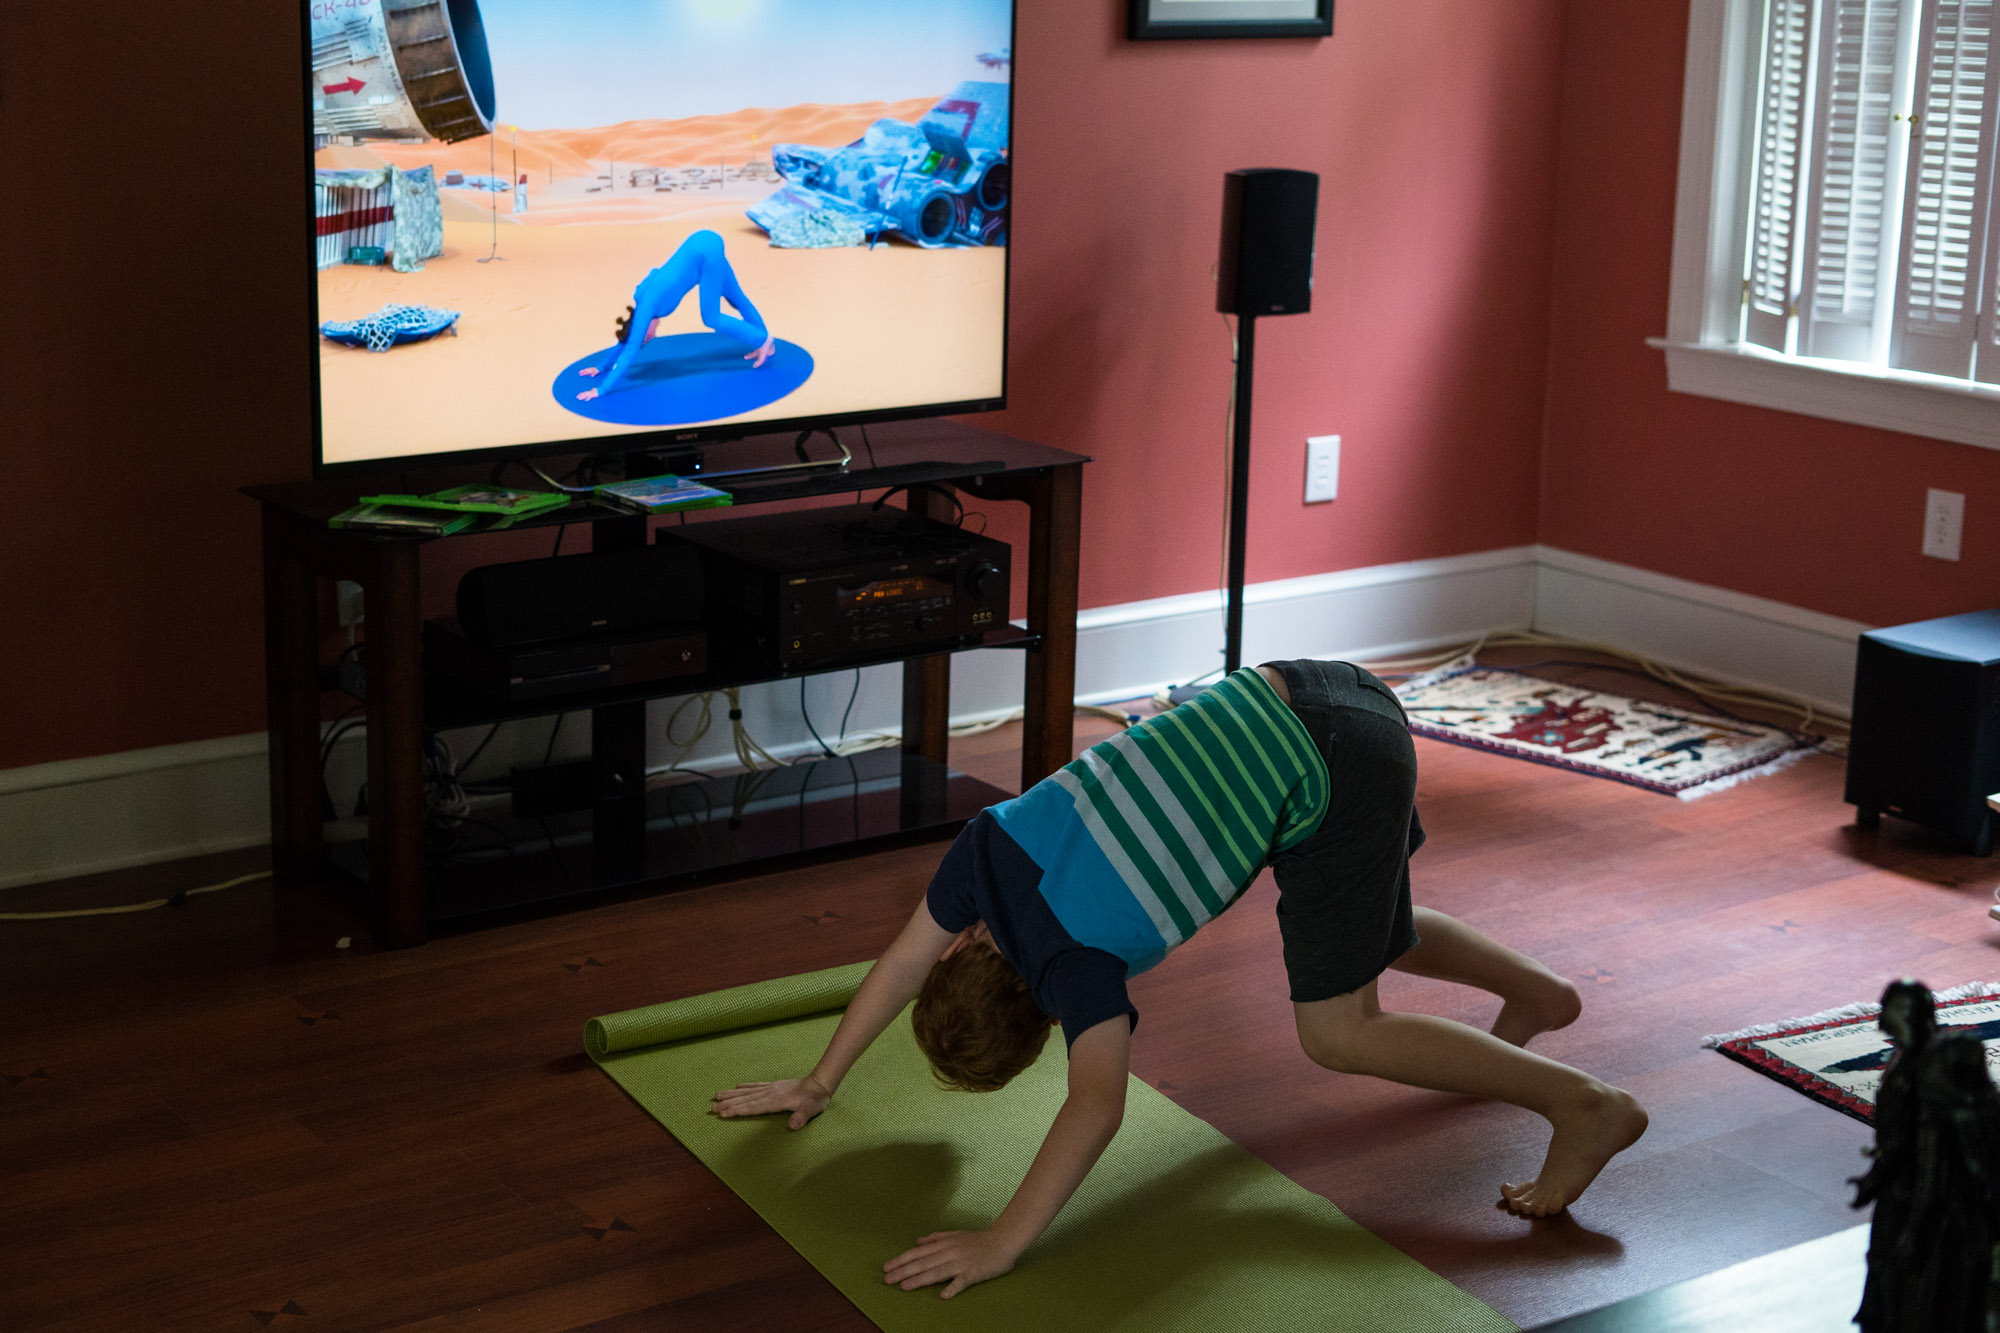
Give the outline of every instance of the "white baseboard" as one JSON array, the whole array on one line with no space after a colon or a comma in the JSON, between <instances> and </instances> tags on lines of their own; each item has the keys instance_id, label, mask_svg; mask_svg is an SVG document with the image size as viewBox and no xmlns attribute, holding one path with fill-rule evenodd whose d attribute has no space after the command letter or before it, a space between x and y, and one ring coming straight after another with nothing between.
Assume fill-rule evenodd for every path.
<instances>
[{"instance_id":1,"label":"white baseboard","mask_svg":"<svg viewBox=\"0 0 2000 1333\"><path fill-rule=\"evenodd\" d=\"M1492 630L1530 627L1621 647L1721 678L1786 690L1845 714L1858 624L1549 547L1518 547L1256 584L1246 591L1245 661L1314 656L1365 659L1402 655L1470 640ZM263 734L253 734L0 771L0 889L255 845L268 837L266 753ZM1077 698L1086 703L1138 698L1221 667L1222 596L1208 592L1088 609L1078 616ZM1018 651L986 650L955 656L950 707L955 722L1003 716L1020 705L1024 659ZM685 708L670 742L667 723L679 700L658 701L648 709L651 762L717 771L733 765L726 699L715 697L707 736L682 753L696 705ZM744 688L745 727L771 752L786 759L817 749L802 719L797 681ZM550 741L551 722L534 720L503 728L480 755L475 774L503 774L510 765L586 753L589 725L575 714ZM892 730L900 721L900 669L878 666L861 671L848 732ZM857 678L840 673L806 678L805 702L820 734L832 740ZM354 731L335 747L328 784L343 810L358 789L365 766L363 736ZM448 736L462 757L481 741L484 728Z\"/></svg>"},{"instance_id":2,"label":"white baseboard","mask_svg":"<svg viewBox=\"0 0 2000 1333\"><path fill-rule=\"evenodd\" d=\"M1871 626L1789 605L1545 546L1537 548L1539 572L1535 622L1537 630L1590 642L1606 644L1723 681L1783 691L1810 701L1819 710L1845 719L1850 713L1858 636Z\"/></svg>"},{"instance_id":3,"label":"white baseboard","mask_svg":"<svg viewBox=\"0 0 2000 1333\"><path fill-rule=\"evenodd\" d=\"M268 835L266 738L261 733L144 749L0 771L0 888L236 849L264 841Z\"/></svg>"}]
</instances>

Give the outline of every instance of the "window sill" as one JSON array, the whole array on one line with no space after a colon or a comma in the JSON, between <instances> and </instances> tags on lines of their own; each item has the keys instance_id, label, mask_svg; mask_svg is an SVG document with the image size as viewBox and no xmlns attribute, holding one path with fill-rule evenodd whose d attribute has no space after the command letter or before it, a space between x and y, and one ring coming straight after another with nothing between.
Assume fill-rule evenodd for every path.
<instances>
[{"instance_id":1,"label":"window sill","mask_svg":"<svg viewBox=\"0 0 2000 1333\"><path fill-rule=\"evenodd\" d=\"M1781 357L1758 349L1651 338L1647 344L1666 352L1669 389L1678 392L2000 450L2000 387L1970 384L1940 377L1819 360Z\"/></svg>"}]
</instances>

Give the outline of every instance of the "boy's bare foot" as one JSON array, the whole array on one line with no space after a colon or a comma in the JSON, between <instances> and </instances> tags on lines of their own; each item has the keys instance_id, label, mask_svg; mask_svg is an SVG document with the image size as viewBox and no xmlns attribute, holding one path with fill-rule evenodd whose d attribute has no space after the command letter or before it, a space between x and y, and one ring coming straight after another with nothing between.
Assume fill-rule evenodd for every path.
<instances>
[{"instance_id":1,"label":"boy's bare foot","mask_svg":"<svg viewBox=\"0 0 2000 1333\"><path fill-rule=\"evenodd\" d=\"M1649 1117L1633 1097L1619 1089L1594 1082L1565 1107L1550 1116L1554 1133L1543 1165L1536 1179L1521 1185L1507 1184L1502 1187L1503 1205L1516 1214L1531 1217L1551 1216L1561 1212L1583 1193L1611 1158L1633 1144L1646 1130Z\"/></svg>"},{"instance_id":2,"label":"boy's bare foot","mask_svg":"<svg viewBox=\"0 0 2000 1333\"><path fill-rule=\"evenodd\" d=\"M576 395L577 399L581 401L589 401L599 397L599 391L594 387L581 392Z\"/></svg>"},{"instance_id":3,"label":"boy's bare foot","mask_svg":"<svg viewBox=\"0 0 2000 1333\"><path fill-rule=\"evenodd\" d=\"M586 366L578 370L579 375L585 377L592 377L597 376L600 372L598 368L593 366Z\"/></svg>"},{"instance_id":4,"label":"boy's bare foot","mask_svg":"<svg viewBox=\"0 0 2000 1333\"><path fill-rule=\"evenodd\" d=\"M1581 1014L1582 1003L1577 988L1569 981L1550 973L1542 987L1533 994L1507 1000L1491 1030L1493 1035L1516 1046L1525 1047L1529 1040L1540 1033L1568 1026Z\"/></svg>"}]
</instances>

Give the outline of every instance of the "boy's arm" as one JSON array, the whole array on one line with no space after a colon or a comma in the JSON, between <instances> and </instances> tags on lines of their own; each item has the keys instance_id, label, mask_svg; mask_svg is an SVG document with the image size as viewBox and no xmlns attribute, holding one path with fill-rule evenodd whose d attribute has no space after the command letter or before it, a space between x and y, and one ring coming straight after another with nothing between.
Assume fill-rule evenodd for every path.
<instances>
[{"instance_id":1,"label":"boy's arm","mask_svg":"<svg viewBox=\"0 0 2000 1333\"><path fill-rule=\"evenodd\" d=\"M744 1084L714 1095L712 1113L724 1118L792 1111L788 1127L798 1130L823 1110L855 1061L917 993L929 971L954 936L935 923L926 901L920 901L908 924L870 970L842 1016L828 1046L811 1073L802 1079Z\"/></svg>"},{"instance_id":2,"label":"boy's arm","mask_svg":"<svg viewBox=\"0 0 2000 1333\"><path fill-rule=\"evenodd\" d=\"M942 1232L923 1237L914 1247L884 1265L885 1281L909 1290L947 1280L942 1296L948 1299L966 1287L1010 1271L1018 1257L1047 1227L1109 1144L1121 1122L1129 1073L1129 1018L1123 1014L1087 1029L1070 1046L1068 1095L1023 1182L991 1228L978 1232Z\"/></svg>"}]
</instances>

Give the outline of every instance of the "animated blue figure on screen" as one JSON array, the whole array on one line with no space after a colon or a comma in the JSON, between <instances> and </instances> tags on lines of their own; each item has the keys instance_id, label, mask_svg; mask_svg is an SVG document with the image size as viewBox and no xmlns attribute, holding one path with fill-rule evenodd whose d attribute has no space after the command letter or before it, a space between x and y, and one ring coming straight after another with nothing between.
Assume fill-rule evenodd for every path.
<instances>
[{"instance_id":1,"label":"animated blue figure on screen","mask_svg":"<svg viewBox=\"0 0 2000 1333\"><path fill-rule=\"evenodd\" d=\"M776 343L755 308L744 293L727 258L722 237L710 229L694 231L665 263L650 271L635 290L632 313L622 339L605 366L586 366L576 373L591 378L603 373L602 393L608 394L620 388L637 352L653 339L655 323L674 312L690 291L699 291L700 318L707 327L749 349L742 356L760 369L776 350ZM599 398L601 389L594 387L577 394L579 402ZM735 318L721 311L724 300L738 312Z\"/></svg>"},{"instance_id":2,"label":"animated blue figure on screen","mask_svg":"<svg viewBox=\"0 0 2000 1333\"><path fill-rule=\"evenodd\" d=\"M598 421L625 425L656 426L716 420L765 407L795 392L813 373L815 359L798 344L777 339L743 289L727 257L724 238L713 229L692 231L666 262L648 272L635 288L630 316L621 324L616 344L570 363L551 386L557 401L570 411ZM656 334L657 322L672 314L691 293L696 293L704 332Z\"/></svg>"}]
</instances>

